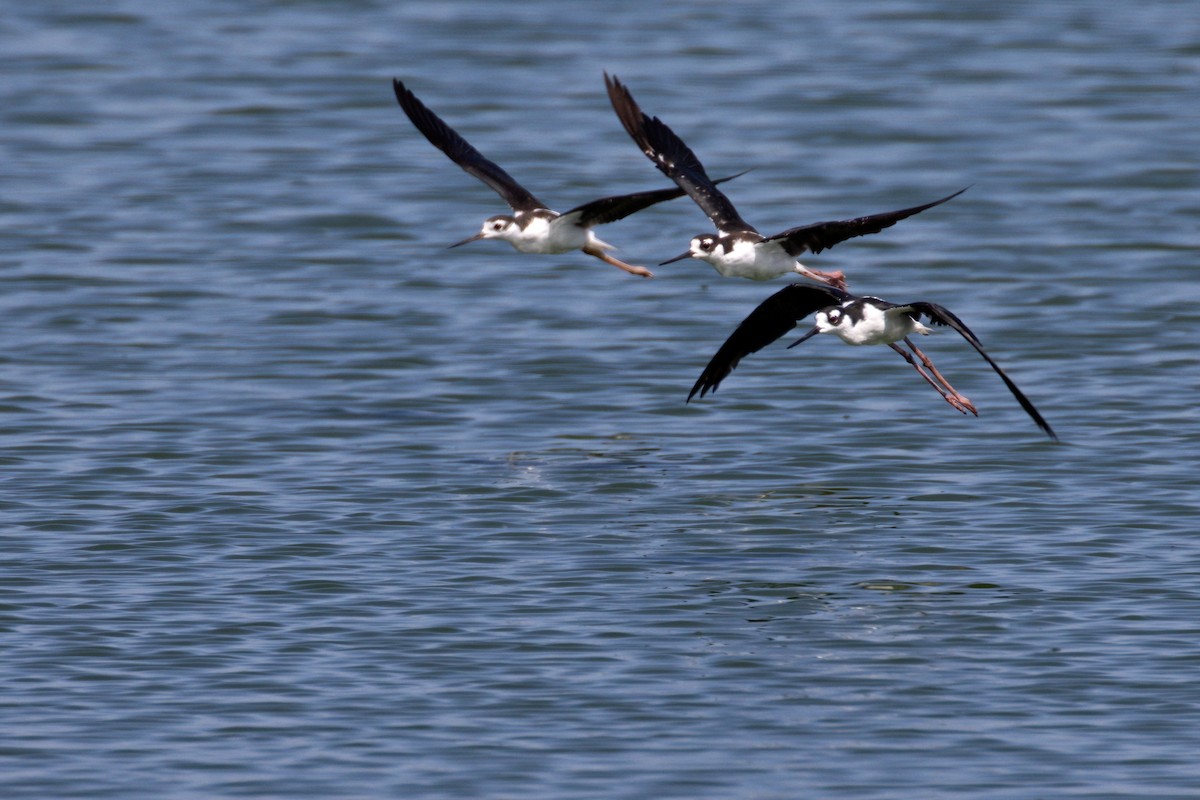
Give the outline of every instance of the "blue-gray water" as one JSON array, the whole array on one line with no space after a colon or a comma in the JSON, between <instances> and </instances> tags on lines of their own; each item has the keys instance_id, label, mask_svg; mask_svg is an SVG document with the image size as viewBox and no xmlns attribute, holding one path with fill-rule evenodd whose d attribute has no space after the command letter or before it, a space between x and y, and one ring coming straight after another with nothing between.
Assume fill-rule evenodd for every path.
<instances>
[{"instance_id":1,"label":"blue-gray water","mask_svg":"<svg viewBox=\"0 0 1200 800\"><path fill-rule=\"evenodd\" d=\"M0 18L0 323L5 343L0 361L0 795L6 798L985 798L989 799L1200 797L1200 441L1197 265L1200 212L1200 13L1192 2L1037 2L688 3L122 2L13 4ZM980 406L979 419L958 415L886 348L852 349L824 336L789 352L781 343L747 359L714 397L682 402L703 365L740 319L783 282L722 281L702 262L677 262L646 282L582 255L526 257L495 241L446 251L504 204L431 147L398 111L388 83L394 75L537 194L563 208L606 194L668 185L621 130L602 90L606 68L685 137L715 174L753 168L728 193L763 231L922 203L969 184L967 194L877 236L847 242L807 263L846 270L856 291L943 303L966 320L1063 437L1049 443L965 342L946 332L923 342L944 373ZM630 262L656 264L709 225L686 198L603 229Z\"/></svg>"}]
</instances>

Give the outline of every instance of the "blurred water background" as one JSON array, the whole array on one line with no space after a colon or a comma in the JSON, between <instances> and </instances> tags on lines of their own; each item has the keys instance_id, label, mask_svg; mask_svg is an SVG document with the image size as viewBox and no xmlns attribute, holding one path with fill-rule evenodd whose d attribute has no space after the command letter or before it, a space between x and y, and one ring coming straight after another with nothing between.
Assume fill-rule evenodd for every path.
<instances>
[{"instance_id":1,"label":"blurred water background","mask_svg":"<svg viewBox=\"0 0 1200 800\"><path fill-rule=\"evenodd\" d=\"M1197 256L1200 213L1200 9L1190 2L965 3L937 0L796 3L304 2L297 0L84 3L10 4L0 19L0 327L0 524L0 793L6 798L896 798L1196 798L1200 792L1200 571ZM723 280L700 261L676 262L642 281L580 254L526 257L495 241L447 251L504 204L424 141L396 107L389 80L396 75L477 146L559 210L605 194L668 186L622 131L602 90L607 69L696 149L714 175L754 168L727 188L743 214L763 231L909 206L970 185L965 195L876 236L846 242L806 263L847 272L856 291L943 303L965 319L1063 437L1048 442L967 344L948 333L923 342L944 373L981 408L978 419L959 416L886 348L855 349L823 337L788 352L781 343L746 360L715 396L685 406L686 392L719 343L758 302L784 284ZM603 229L629 262L652 265L681 251L709 222L684 198Z\"/></svg>"}]
</instances>

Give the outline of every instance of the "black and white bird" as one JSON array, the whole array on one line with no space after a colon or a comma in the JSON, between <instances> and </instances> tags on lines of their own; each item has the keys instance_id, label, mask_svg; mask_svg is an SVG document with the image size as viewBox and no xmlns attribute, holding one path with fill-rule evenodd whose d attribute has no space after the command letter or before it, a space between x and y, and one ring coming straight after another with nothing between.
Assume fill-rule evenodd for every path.
<instances>
[{"instance_id":1,"label":"black and white bird","mask_svg":"<svg viewBox=\"0 0 1200 800\"><path fill-rule=\"evenodd\" d=\"M502 239L522 253L559 254L579 250L632 274L650 278L653 274L643 267L630 265L604 252L615 247L598 239L591 229L596 225L616 221L657 203L684 196L681 188L650 191L602 198L571 209L561 214L551 210L498 165L485 157L439 117L430 110L400 81L393 79L393 88L399 104L413 124L430 142L464 170L496 191L514 211L511 215L496 215L485 220L480 232L451 246L455 247L482 239Z\"/></svg>"},{"instance_id":2,"label":"black and white bird","mask_svg":"<svg viewBox=\"0 0 1200 800\"><path fill-rule=\"evenodd\" d=\"M913 334L929 335L932 331L919 320L924 316L934 325L947 327L959 333L996 372L1034 422L1053 440L1058 437L1033 404L983 348L977 337L957 316L938 304L922 301L898 304L867 296L857 297L834 287L792 284L764 300L735 330L713 356L688 395L688 402L698 393L701 397L717 388L743 358L782 337L795 328L800 320L815 312L815 326L788 347L793 347L818 334L833 334L850 345L887 345L901 355L953 407L964 413L979 414L970 400L953 388L909 338ZM911 349L911 353L898 346L901 341Z\"/></svg>"},{"instance_id":3,"label":"black and white bird","mask_svg":"<svg viewBox=\"0 0 1200 800\"><path fill-rule=\"evenodd\" d=\"M717 227L717 234L702 234L692 237L688 251L660 263L667 264L689 257L706 261L722 276L766 280L793 272L837 288L846 289L843 272L825 272L808 268L796 259L806 252L816 254L850 238L877 233L899 221L946 202L962 193L965 188L933 202L909 208L843 220L829 221L796 227L768 236L763 235L741 217L734 206L709 177L695 153L661 119L644 114L627 88L616 78L605 73L605 82L611 103L626 131L655 166L685 190Z\"/></svg>"}]
</instances>

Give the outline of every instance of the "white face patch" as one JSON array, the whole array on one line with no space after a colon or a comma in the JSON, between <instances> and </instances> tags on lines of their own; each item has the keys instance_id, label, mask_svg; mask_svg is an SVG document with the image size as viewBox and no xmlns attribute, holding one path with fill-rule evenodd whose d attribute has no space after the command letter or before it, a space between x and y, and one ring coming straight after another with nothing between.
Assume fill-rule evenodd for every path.
<instances>
[{"instance_id":1,"label":"white face patch","mask_svg":"<svg viewBox=\"0 0 1200 800\"><path fill-rule=\"evenodd\" d=\"M508 234L514 226L513 220L506 217L493 217L486 220L483 224L480 234L482 238L508 238Z\"/></svg>"},{"instance_id":2,"label":"white face patch","mask_svg":"<svg viewBox=\"0 0 1200 800\"><path fill-rule=\"evenodd\" d=\"M831 310L817 312L814 319L815 325L822 333L828 333L835 332L840 322L845 318L840 309L831 309Z\"/></svg>"}]
</instances>

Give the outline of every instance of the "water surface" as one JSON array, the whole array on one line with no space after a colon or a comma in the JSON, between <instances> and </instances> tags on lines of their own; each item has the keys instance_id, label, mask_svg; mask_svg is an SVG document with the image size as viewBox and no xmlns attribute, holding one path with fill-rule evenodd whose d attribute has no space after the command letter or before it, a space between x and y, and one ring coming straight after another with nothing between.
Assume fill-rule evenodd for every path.
<instances>
[{"instance_id":1,"label":"water surface","mask_svg":"<svg viewBox=\"0 0 1200 800\"><path fill-rule=\"evenodd\" d=\"M1197 151L1200 18L1187 3L967 6L946 2L868 2L845 8L776 4L343 3L202 3L28 4L5 15L0 150L1 485L1 785L5 798L425 797L622 798L1106 798L1195 797L1200 727L1197 500ZM701 262L676 262L644 282L580 254L531 258L495 242L446 251L504 205L415 132L390 95L394 75L538 195L564 209L597 196L666 185L621 129L602 92L605 69L684 136L716 174L752 168L728 193L762 231L914 205L971 186L948 205L810 259L817 269L845 269L858 292L943 303L965 319L1063 437L1048 442L964 341L939 334L924 348L980 409L979 419L959 416L887 349L855 349L822 339L750 356L714 396L685 406L686 392L725 335L782 282L724 281ZM651 265L678 252L709 223L684 199L604 229L624 259Z\"/></svg>"}]
</instances>

